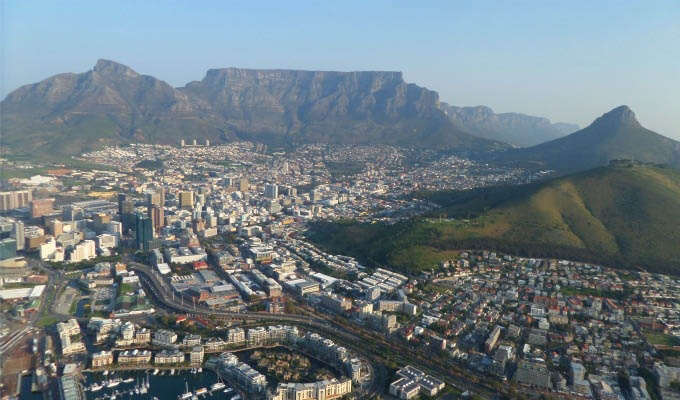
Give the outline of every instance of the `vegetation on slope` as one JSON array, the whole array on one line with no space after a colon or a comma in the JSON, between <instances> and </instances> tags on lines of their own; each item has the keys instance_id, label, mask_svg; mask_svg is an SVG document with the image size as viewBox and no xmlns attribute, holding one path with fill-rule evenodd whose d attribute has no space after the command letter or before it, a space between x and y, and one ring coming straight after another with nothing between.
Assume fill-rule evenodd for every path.
<instances>
[{"instance_id":1,"label":"vegetation on slope","mask_svg":"<svg viewBox=\"0 0 680 400\"><path fill-rule=\"evenodd\" d=\"M309 237L330 250L356 255L369 264L388 265L403 270L416 270L433 267L439 260L450 257L451 251L468 248L491 249L525 256L576 259L626 268L643 268L650 271L673 273L680 272L680 197L680 172L672 169L629 162L616 162L609 166L541 183L507 188L499 187L462 192L422 193L418 194L442 205L441 209L429 216L392 226L376 224L336 223L318 223L309 232ZM451 219L440 220L440 215Z\"/></svg>"}]
</instances>

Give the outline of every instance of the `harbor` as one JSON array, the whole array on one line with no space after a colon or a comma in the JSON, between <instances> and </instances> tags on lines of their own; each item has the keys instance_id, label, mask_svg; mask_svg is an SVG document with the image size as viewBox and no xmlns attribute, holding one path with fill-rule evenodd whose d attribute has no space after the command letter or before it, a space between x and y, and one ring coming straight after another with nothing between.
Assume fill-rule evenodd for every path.
<instances>
[{"instance_id":1,"label":"harbor","mask_svg":"<svg viewBox=\"0 0 680 400\"><path fill-rule=\"evenodd\" d=\"M168 399L191 400L205 399L223 399L230 400L239 394L211 371L198 368L178 370L170 369L160 370L156 369L129 371L109 371L84 373L82 385L86 400L139 399L145 400Z\"/></svg>"}]
</instances>

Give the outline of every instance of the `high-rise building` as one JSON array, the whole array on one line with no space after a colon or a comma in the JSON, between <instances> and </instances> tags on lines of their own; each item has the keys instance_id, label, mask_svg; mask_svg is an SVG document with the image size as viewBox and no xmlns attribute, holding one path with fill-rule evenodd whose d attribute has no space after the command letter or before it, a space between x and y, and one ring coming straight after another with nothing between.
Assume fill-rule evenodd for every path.
<instances>
[{"instance_id":1,"label":"high-rise building","mask_svg":"<svg viewBox=\"0 0 680 400\"><path fill-rule=\"evenodd\" d=\"M148 251L150 242L153 240L153 228L151 219L147 216L143 214L139 213L136 216L136 242L137 248L144 251Z\"/></svg>"},{"instance_id":2,"label":"high-rise building","mask_svg":"<svg viewBox=\"0 0 680 400\"><path fill-rule=\"evenodd\" d=\"M164 225L164 189L161 188L160 191L148 194L147 201L147 215L151 218L154 231L158 233Z\"/></svg>"},{"instance_id":3,"label":"high-rise building","mask_svg":"<svg viewBox=\"0 0 680 400\"><path fill-rule=\"evenodd\" d=\"M93 216L93 222L95 229L97 232L101 232L105 230L108 223L111 222L111 215L104 213L98 213Z\"/></svg>"},{"instance_id":4,"label":"high-rise building","mask_svg":"<svg viewBox=\"0 0 680 400\"><path fill-rule=\"evenodd\" d=\"M118 199L118 203L119 219L122 224L122 228L124 232L126 232L134 227L135 222L134 207L134 203L131 198L127 195L119 192Z\"/></svg>"},{"instance_id":5,"label":"high-rise building","mask_svg":"<svg viewBox=\"0 0 680 400\"><path fill-rule=\"evenodd\" d=\"M23 250L25 247L25 236L24 223L20 221L15 221L11 224L13 224L13 228L11 232L10 236L16 240L16 250Z\"/></svg>"},{"instance_id":6,"label":"high-rise building","mask_svg":"<svg viewBox=\"0 0 680 400\"><path fill-rule=\"evenodd\" d=\"M67 221L73 221L80 220L85 218L84 210L80 207L75 206L71 205L69 205L64 208L63 213L64 219Z\"/></svg>"},{"instance_id":7,"label":"high-rise building","mask_svg":"<svg viewBox=\"0 0 680 400\"><path fill-rule=\"evenodd\" d=\"M47 198L45 199L35 199L31 201L31 214L32 218L39 218L46 214L50 214L50 213L54 212L53 206L54 200L53 198Z\"/></svg>"},{"instance_id":8,"label":"high-rise building","mask_svg":"<svg viewBox=\"0 0 680 400\"><path fill-rule=\"evenodd\" d=\"M50 233L56 238L59 235L63 233L63 226L64 226L63 222L57 219L54 219L50 221L48 225Z\"/></svg>"},{"instance_id":9,"label":"high-rise building","mask_svg":"<svg viewBox=\"0 0 680 400\"><path fill-rule=\"evenodd\" d=\"M28 206L32 200L32 195L31 191L25 190L19 190L17 191L0 192L0 211L5 211Z\"/></svg>"},{"instance_id":10,"label":"high-rise building","mask_svg":"<svg viewBox=\"0 0 680 400\"><path fill-rule=\"evenodd\" d=\"M244 192L248 192L249 190L249 182L247 178L244 177L239 180L238 189L239 191Z\"/></svg>"},{"instance_id":11,"label":"high-rise building","mask_svg":"<svg viewBox=\"0 0 680 400\"><path fill-rule=\"evenodd\" d=\"M274 199L278 198L278 185L274 184L266 184L265 187L264 195L265 197L270 199Z\"/></svg>"},{"instance_id":12,"label":"high-rise building","mask_svg":"<svg viewBox=\"0 0 680 400\"><path fill-rule=\"evenodd\" d=\"M16 257L17 251L17 247L16 240L11 238L7 238L0 240L0 260L3 260L11 258Z\"/></svg>"},{"instance_id":13,"label":"high-rise building","mask_svg":"<svg viewBox=\"0 0 680 400\"><path fill-rule=\"evenodd\" d=\"M106 224L106 232L113 234L116 234L120 236L122 233L122 223L117 221L112 221Z\"/></svg>"},{"instance_id":14,"label":"high-rise building","mask_svg":"<svg viewBox=\"0 0 680 400\"><path fill-rule=\"evenodd\" d=\"M191 191L187 191L183 192L180 192L179 196L180 204L180 208L185 209L193 209L194 203L194 193Z\"/></svg>"}]
</instances>

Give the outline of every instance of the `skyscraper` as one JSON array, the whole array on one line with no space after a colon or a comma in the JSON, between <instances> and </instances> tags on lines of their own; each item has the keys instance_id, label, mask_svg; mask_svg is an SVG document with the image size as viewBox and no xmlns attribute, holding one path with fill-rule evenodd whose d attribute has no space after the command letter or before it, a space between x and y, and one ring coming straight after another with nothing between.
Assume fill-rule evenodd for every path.
<instances>
[{"instance_id":1,"label":"skyscraper","mask_svg":"<svg viewBox=\"0 0 680 400\"><path fill-rule=\"evenodd\" d=\"M119 218L122 225L123 231L126 232L130 229L134 227L135 223L134 207L134 203L131 198L127 195L119 192L118 198Z\"/></svg>"},{"instance_id":2,"label":"skyscraper","mask_svg":"<svg viewBox=\"0 0 680 400\"><path fill-rule=\"evenodd\" d=\"M248 179L244 177L245 178L241 178L238 185L238 190L242 192L248 192L249 190L249 183Z\"/></svg>"},{"instance_id":3,"label":"skyscraper","mask_svg":"<svg viewBox=\"0 0 680 400\"><path fill-rule=\"evenodd\" d=\"M153 228L151 219L147 216L138 212L136 215L136 245L139 250L148 251L149 249L149 244L153 239Z\"/></svg>"},{"instance_id":4,"label":"skyscraper","mask_svg":"<svg viewBox=\"0 0 680 400\"><path fill-rule=\"evenodd\" d=\"M16 250L23 250L25 246L25 236L24 223L20 221L13 221L13 228L10 236L16 240Z\"/></svg>"},{"instance_id":5,"label":"skyscraper","mask_svg":"<svg viewBox=\"0 0 680 400\"><path fill-rule=\"evenodd\" d=\"M147 199L147 215L151 218L154 231L158 233L164 225L164 189L161 188L159 192L149 193Z\"/></svg>"},{"instance_id":6,"label":"skyscraper","mask_svg":"<svg viewBox=\"0 0 680 400\"><path fill-rule=\"evenodd\" d=\"M194 193L191 191L188 191L184 192L180 192L179 196L180 204L180 208L185 209L193 209L194 201Z\"/></svg>"},{"instance_id":7,"label":"skyscraper","mask_svg":"<svg viewBox=\"0 0 680 400\"><path fill-rule=\"evenodd\" d=\"M276 199L278 196L278 185L274 184L266 184L265 187L264 196L267 198L272 199Z\"/></svg>"}]
</instances>

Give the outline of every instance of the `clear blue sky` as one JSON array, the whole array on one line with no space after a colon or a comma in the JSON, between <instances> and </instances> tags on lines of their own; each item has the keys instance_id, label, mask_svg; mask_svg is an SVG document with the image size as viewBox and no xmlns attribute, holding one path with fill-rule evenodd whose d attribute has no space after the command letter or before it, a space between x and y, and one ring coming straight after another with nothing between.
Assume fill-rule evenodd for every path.
<instances>
[{"instance_id":1,"label":"clear blue sky","mask_svg":"<svg viewBox=\"0 0 680 400\"><path fill-rule=\"evenodd\" d=\"M112 59L177 86L202 78L208 68L225 67L318 69L329 70L402 70L407 80L440 92L440 99L455 105L488 105L498 112L516 111L584 125L615 106L629 104L644 126L680 140L680 1L575 0L398 2L394 1L175 1L46 1L0 0L0 97L19 87L61 72L82 72L91 69L98 58Z\"/></svg>"}]
</instances>

